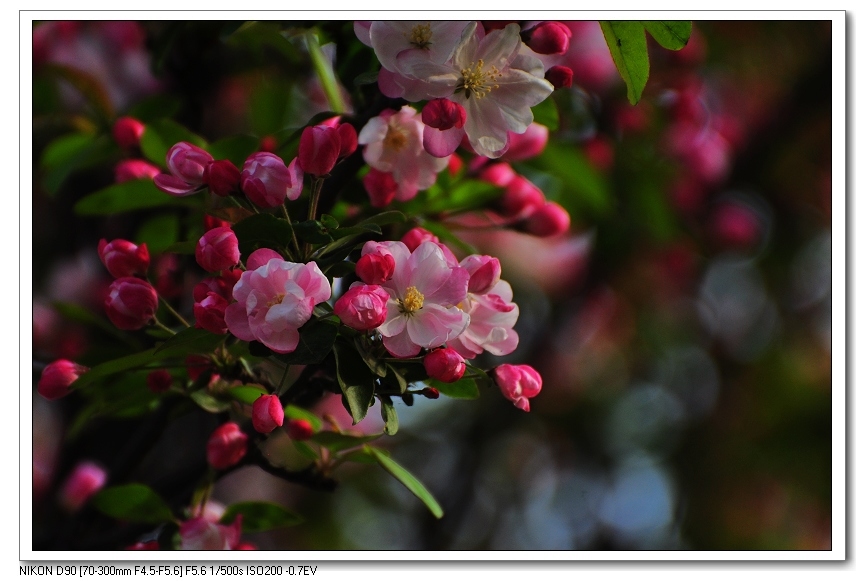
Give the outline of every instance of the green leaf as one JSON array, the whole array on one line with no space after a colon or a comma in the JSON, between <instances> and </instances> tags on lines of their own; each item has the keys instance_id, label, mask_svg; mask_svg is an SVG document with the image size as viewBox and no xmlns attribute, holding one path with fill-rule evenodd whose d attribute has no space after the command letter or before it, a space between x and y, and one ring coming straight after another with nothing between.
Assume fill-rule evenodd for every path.
<instances>
[{"instance_id":1,"label":"green leaf","mask_svg":"<svg viewBox=\"0 0 865 581\"><path fill-rule=\"evenodd\" d=\"M192 354L204 354L211 353L226 339L227 335L218 335L206 330L193 327L189 327L181 331L154 349L154 355L161 353L164 356L184 356Z\"/></svg>"},{"instance_id":2,"label":"green leaf","mask_svg":"<svg viewBox=\"0 0 865 581\"><path fill-rule=\"evenodd\" d=\"M292 230L288 222L270 214L257 214L244 219L233 225L232 229L237 237L241 254L247 256L256 249L263 247L276 249L289 247L292 239Z\"/></svg>"},{"instance_id":3,"label":"green leaf","mask_svg":"<svg viewBox=\"0 0 865 581\"><path fill-rule=\"evenodd\" d=\"M587 209L598 216L608 215L613 209L613 197L609 184L590 163L582 152L563 144L550 142L541 155L534 159L534 163L560 178L562 182L562 195L558 201L574 216Z\"/></svg>"},{"instance_id":4,"label":"green leaf","mask_svg":"<svg viewBox=\"0 0 865 581\"><path fill-rule=\"evenodd\" d=\"M535 122L545 126L551 131L556 131L559 126L559 112L555 100L551 98L547 98L539 104L531 108Z\"/></svg>"},{"instance_id":5,"label":"green leaf","mask_svg":"<svg viewBox=\"0 0 865 581\"><path fill-rule=\"evenodd\" d=\"M649 73L649 62L645 31L642 23L634 21L600 21L601 28L615 64L627 87L627 95L630 103L634 105L639 101L648 79Z\"/></svg>"},{"instance_id":6,"label":"green leaf","mask_svg":"<svg viewBox=\"0 0 865 581\"><path fill-rule=\"evenodd\" d=\"M173 213L171 214L162 214L154 216L143 223L139 228L135 239L137 244L146 243L151 254L160 254L178 241L180 225L179 215Z\"/></svg>"},{"instance_id":7,"label":"green leaf","mask_svg":"<svg viewBox=\"0 0 865 581\"><path fill-rule=\"evenodd\" d=\"M297 223L293 225L296 236L301 240L313 244L321 244L328 243L334 240L322 223L316 220L308 220L306 221Z\"/></svg>"},{"instance_id":8,"label":"green leaf","mask_svg":"<svg viewBox=\"0 0 865 581\"><path fill-rule=\"evenodd\" d=\"M93 312L77 304L56 301L51 304L52 308L67 319L98 328L125 343L131 347L140 349L141 345L130 335L120 330L103 317L95 315Z\"/></svg>"},{"instance_id":9,"label":"green leaf","mask_svg":"<svg viewBox=\"0 0 865 581\"><path fill-rule=\"evenodd\" d=\"M335 230L339 228L339 222L332 216L328 214L323 214L321 217L321 223L329 230Z\"/></svg>"},{"instance_id":10,"label":"green leaf","mask_svg":"<svg viewBox=\"0 0 865 581\"><path fill-rule=\"evenodd\" d=\"M643 26L662 47L671 50L679 50L686 46L691 34L691 21L642 21Z\"/></svg>"},{"instance_id":11,"label":"green leaf","mask_svg":"<svg viewBox=\"0 0 865 581\"><path fill-rule=\"evenodd\" d=\"M369 408L373 402L375 383L374 378L369 369L354 347L337 341L333 346L337 367L337 379L344 396L344 403L353 420L353 424L360 422L366 415Z\"/></svg>"},{"instance_id":12,"label":"green leaf","mask_svg":"<svg viewBox=\"0 0 865 581\"><path fill-rule=\"evenodd\" d=\"M285 417L289 419L301 419L309 421L312 426L314 431L317 432L321 430L322 424L322 420L317 416L311 412L305 409L290 404L285 406L284 411Z\"/></svg>"},{"instance_id":13,"label":"green leaf","mask_svg":"<svg viewBox=\"0 0 865 581\"><path fill-rule=\"evenodd\" d=\"M199 203L191 199L174 197L162 192L156 187L151 179L142 179L129 181L112 185L86 196L77 202L74 207L75 212L80 215L108 215L142 209L164 206L188 206Z\"/></svg>"},{"instance_id":14,"label":"green leaf","mask_svg":"<svg viewBox=\"0 0 865 581\"><path fill-rule=\"evenodd\" d=\"M382 436L384 434L376 434L365 436L356 436L329 431L325 431L314 434L309 441L316 443L327 448L333 452L335 452L356 447L372 441Z\"/></svg>"},{"instance_id":15,"label":"green leaf","mask_svg":"<svg viewBox=\"0 0 865 581\"><path fill-rule=\"evenodd\" d=\"M207 149L216 160L229 159L236 167L241 168L248 156L257 150L259 146L259 139L253 136L245 135L239 135L220 140L210 145Z\"/></svg>"},{"instance_id":16,"label":"green leaf","mask_svg":"<svg viewBox=\"0 0 865 581\"><path fill-rule=\"evenodd\" d=\"M105 362L94 367L79 377L69 388L73 390L82 388L87 386L102 378L125 371L142 367L156 360L151 349L137 353Z\"/></svg>"},{"instance_id":17,"label":"green leaf","mask_svg":"<svg viewBox=\"0 0 865 581\"><path fill-rule=\"evenodd\" d=\"M381 226L398 223L404 223L407 218L402 212L394 210L383 212L366 219L359 223L358 225L371 224L375 224Z\"/></svg>"},{"instance_id":18,"label":"green leaf","mask_svg":"<svg viewBox=\"0 0 865 581\"><path fill-rule=\"evenodd\" d=\"M338 323L330 319L313 319L309 321L299 329L300 335L298 346L294 352L276 355L279 360L289 365L305 365L321 363L330 352L338 333Z\"/></svg>"},{"instance_id":19,"label":"green leaf","mask_svg":"<svg viewBox=\"0 0 865 581\"><path fill-rule=\"evenodd\" d=\"M376 224L361 224L361 225L345 227L329 232L334 239L342 239L351 236L358 236L372 233L375 234L381 234L382 232L381 227Z\"/></svg>"},{"instance_id":20,"label":"green leaf","mask_svg":"<svg viewBox=\"0 0 865 581\"><path fill-rule=\"evenodd\" d=\"M302 517L282 506L267 502L250 501L236 503L228 506L220 521L224 525L232 524L238 514L242 515L242 533L253 533L271 530L277 528L297 525L303 521Z\"/></svg>"},{"instance_id":21,"label":"green leaf","mask_svg":"<svg viewBox=\"0 0 865 581\"><path fill-rule=\"evenodd\" d=\"M206 141L173 120L167 119L159 119L145 125L145 130L140 141L140 145L142 152L146 158L164 167L166 163L166 155L169 149L177 143L184 141L202 148L206 148Z\"/></svg>"},{"instance_id":22,"label":"green leaf","mask_svg":"<svg viewBox=\"0 0 865 581\"><path fill-rule=\"evenodd\" d=\"M315 461L319 460L319 456L313 448L303 441L292 440L292 444L297 451L302 455L307 458Z\"/></svg>"},{"instance_id":23,"label":"green leaf","mask_svg":"<svg viewBox=\"0 0 865 581\"><path fill-rule=\"evenodd\" d=\"M43 173L42 184L50 195L54 195L69 175L78 170L103 163L115 155L116 147L106 135L97 136L87 133L77 132L61 136L49 143L43 152L40 164Z\"/></svg>"},{"instance_id":24,"label":"green leaf","mask_svg":"<svg viewBox=\"0 0 865 581\"><path fill-rule=\"evenodd\" d=\"M477 399L479 396L479 391L475 380L471 378L463 378L455 382L447 383L436 380L428 380L430 386L436 388L442 394L455 399Z\"/></svg>"},{"instance_id":25,"label":"green leaf","mask_svg":"<svg viewBox=\"0 0 865 581\"><path fill-rule=\"evenodd\" d=\"M383 468L400 482L411 492L422 501L436 518L441 518L443 515L443 510L432 495L417 478L391 458L382 450L368 446L364 448Z\"/></svg>"},{"instance_id":26,"label":"green leaf","mask_svg":"<svg viewBox=\"0 0 865 581\"><path fill-rule=\"evenodd\" d=\"M182 101L178 96L161 93L143 99L137 102L127 111L127 115L146 123L156 120L160 118L172 117L178 112L182 105Z\"/></svg>"},{"instance_id":27,"label":"green leaf","mask_svg":"<svg viewBox=\"0 0 865 581\"><path fill-rule=\"evenodd\" d=\"M393 435L397 433L399 424L398 420L398 416L390 397L388 396L380 396L381 406L381 415L384 422L385 422L384 431L387 435Z\"/></svg>"},{"instance_id":28,"label":"green leaf","mask_svg":"<svg viewBox=\"0 0 865 581\"><path fill-rule=\"evenodd\" d=\"M216 398L206 389L201 389L191 393L190 398L200 407L206 411L212 413L219 413L228 410L231 406L230 402L224 401Z\"/></svg>"},{"instance_id":29,"label":"green leaf","mask_svg":"<svg viewBox=\"0 0 865 581\"><path fill-rule=\"evenodd\" d=\"M386 380L392 384L395 382L401 394L403 394L407 391L408 385L406 378L396 369L391 364L387 364Z\"/></svg>"},{"instance_id":30,"label":"green leaf","mask_svg":"<svg viewBox=\"0 0 865 581\"><path fill-rule=\"evenodd\" d=\"M366 464L377 464L376 459L372 456L364 451L358 450L349 452L341 456L342 461L359 463Z\"/></svg>"},{"instance_id":31,"label":"green leaf","mask_svg":"<svg viewBox=\"0 0 865 581\"><path fill-rule=\"evenodd\" d=\"M243 404L252 405L259 397L268 393L263 387L252 385L242 385L244 386L232 387L225 391L225 394L230 398Z\"/></svg>"},{"instance_id":32,"label":"green leaf","mask_svg":"<svg viewBox=\"0 0 865 581\"><path fill-rule=\"evenodd\" d=\"M96 509L110 517L127 521L156 524L172 520L173 516L170 508L158 494L146 485L140 484L128 484L106 488L95 495L92 500Z\"/></svg>"},{"instance_id":33,"label":"green leaf","mask_svg":"<svg viewBox=\"0 0 865 581\"><path fill-rule=\"evenodd\" d=\"M45 63L40 68L40 72L62 79L67 82L80 92L87 100L93 111L106 122L114 118L114 110L110 95L98 78L94 75L74 67L55 63Z\"/></svg>"},{"instance_id":34,"label":"green leaf","mask_svg":"<svg viewBox=\"0 0 865 581\"><path fill-rule=\"evenodd\" d=\"M371 71L369 72L363 73L355 77L353 81L355 87L377 83L378 79L379 73L378 71Z\"/></svg>"}]
</instances>

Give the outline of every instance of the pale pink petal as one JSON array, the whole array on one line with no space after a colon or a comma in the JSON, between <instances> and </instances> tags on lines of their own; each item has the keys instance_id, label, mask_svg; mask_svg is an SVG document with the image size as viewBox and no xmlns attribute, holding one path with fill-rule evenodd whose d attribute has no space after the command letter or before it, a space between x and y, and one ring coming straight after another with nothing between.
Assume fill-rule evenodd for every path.
<instances>
[{"instance_id":1,"label":"pale pink petal","mask_svg":"<svg viewBox=\"0 0 865 581\"><path fill-rule=\"evenodd\" d=\"M519 51L521 44L519 33L519 25L515 23L510 23L505 28L491 31L479 43L474 59L484 61L485 67L494 66L501 70L509 65Z\"/></svg>"},{"instance_id":2,"label":"pale pink petal","mask_svg":"<svg viewBox=\"0 0 865 581\"><path fill-rule=\"evenodd\" d=\"M501 111L496 102L492 101L489 96L483 99L471 98L467 99L459 98L467 112L467 119L464 128L472 146L478 154L493 158L499 157L506 151L508 142L507 137L508 127Z\"/></svg>"},{"instance_id":3,"label":"pale pink petal","mask_svg":"<svg viewBox=\"0 0 865 581\"><path fill-rule=\"evenodd\" d=\"M358 134L358 143L364 145L383 140L387 134L388 126L387 120L380 116L370 119Z\"/></svg>"},{"instance_id":4,"label":"pale pink petal","mask_svg":"<svg viewBox=\"0 0 865 581\"><path fill-rule=\"evenodd\" d=\"M420 351L421 347L411 341L407 331L405 331L392 337L383 337L383 343L385 347L390 353L396 357L406 358L416 356Z\"/></svg>"},{"instance_id":5,"label":"pale pink petal","mask_svg":"<svg viewBox=\"0 0 865 581\"><path fill-rule=\"evenodd\" d=\"M244 304L239 302L228 305L225 311L225 321L230 332L239 339L246 341L250 341L255 340L255 336L250 329L249 324L249 319Z\"/></svg>"},{"instance_id":6,"label":"pale pink petal","mask_svg":"<svg viewBox=\"0 0 865 581\"><path fill-rule=\"evenodd\" d=\"M358 39L365 45L371 47L370 33L371 21L354 21L354 31Z\"/></svg>"},{"instance_id":7,"label":"pale pink petal","mask_svg":"<svg viewBox=\"0 0 865 581\"><path fill-rule=\"evenodd\" d=\"M160 190L170 195L180 197L192 194L202 186L200 185L190 184L181 179L171 175L165 174L159 174L153 178L154 184Z\"/></svg>"},{"instance_id":8,"label":"pale pink petal","mask_svg":"<svg viewBox=\"0 0 865 581\"><path fill-rule=\"evenodd\" d=\"M463 332L469 322L469 318L467 314L455 307L446 308L440 305L425 302L424 307L409 317L406 327L409 336L414 343L425 348L429 348L441 345Z\"/></svg>"},{"instance_id":9,"label":"pale pink petal","mask_svg":"<svg viewBox=\"0 0 865 581\"><path fill-rule=\"evenodd\" d=\"M394 299L387 302L387 313L385 321L377 330L385 337L390 337L398 335L404 331L407 318L400 308L399 304Z\"/></svg>"},{"instance_id":10,"label":"pale pink petal","mask_svg":"<svg viewBox=\"0 0 865 581\"><path fill-rule=\"evenodd\" d=\"M454 127L444 131L427 126L425 126L423 136L423 145L426 152L435 157L442 158L451 155L457 148L460 144L465 133L464 129Z\"/></svg>"}]
</instances>

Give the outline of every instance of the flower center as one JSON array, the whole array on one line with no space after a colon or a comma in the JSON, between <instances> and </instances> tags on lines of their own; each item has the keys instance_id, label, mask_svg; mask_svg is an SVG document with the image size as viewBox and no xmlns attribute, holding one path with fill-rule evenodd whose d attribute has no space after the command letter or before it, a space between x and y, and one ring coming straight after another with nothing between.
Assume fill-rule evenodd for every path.
<instances>
[{"instance_id":1,"label":"flower center","mask_svg":"<svg viewBox=\"0 0 865 581\"><path fill-rule=\"evenodd\" d=\"M410 315L423 307L424 295L418 291L417 287L411 286L406 289L405 298L400 301L400 307L403 312Z\"/></svg>"},{"instance_id":2,"label":"flower center","mask_svg":"<svg viewBox=\"0 0 865 581\"><path fill-rule=\"evenodd\" d=\"M432 44L431 40L432 34L431 27L429 23L425 24L418 24L414 26L409 34L404 34L408 42L413 46L420 49L427 49Z\"/></svg>"},{"instance_id":3,"label":"flower center","mask_svg":"<svg viewBox=\"0 0 865 581\"><path fill-rule=\"evenodd\" d=\"M387 132L383 142L386 149L398 152L402 150L406 145L408 141L408 134L405 129L394 124L389 124Z\"/></svg>"},{"instance_id":4,"label":"flower center","mask_svg":"<svg viewBox=\"0 0 865 581\"><path fill-rule=\"evenodd\" d=\"M271 300L267 302L267 304L268 308L272 307L277 304L281 304L283 300L285 297L285 293L280 293L275 297Z\"/></svg>"},{"instance_id":5,"label":"flower center","mask_svg":"<svg viewBox=\"0 0 865 581\"><path fill-rule=\"evenodd\" d=\"M462 77L457 86L455 92L464 91L466 99L473 95L477 98L481 98L487 95L494 89L500 88L496 81L503 75L496 67L492 66L488 70L484 71L484 61L481 59L475 63L474 67L468 67L461 70Z\"/></svg>"}]
</instances>

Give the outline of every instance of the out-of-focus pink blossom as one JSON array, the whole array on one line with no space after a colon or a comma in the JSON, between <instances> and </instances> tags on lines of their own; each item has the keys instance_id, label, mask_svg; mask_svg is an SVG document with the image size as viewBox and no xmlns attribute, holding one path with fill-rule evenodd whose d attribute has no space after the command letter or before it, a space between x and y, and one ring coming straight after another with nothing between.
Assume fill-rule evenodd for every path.
<instances>
[{"instance_id":1,"label":"out-of-focus pink blossom","mask_svg":"<svg viewBox=\"0 0 865 581\"><path fill-rule=\"evenodd\" d=\"M614 162L615 151L609 139L599 135L596 135L584 144L584 151L590 163L596 168L605 172L610 170Z\"/></svg>"},{"instance_id":2,"label":"out-of-focus pink blossom","mask_svg":"<svg viewBox=\"0 0 865 581\"><path fill-rule=\"evenodd\" d=\"M213 193L218 196L223 197L240 192L241 172L230 160L216 160L206 166L203 178L205 182Z\"/></svg>"},{"instance_id":3,"label":"out-of-focus pink blossom","mask_svg":"<svg viewBox=\"0 0 865 581\"><path fill-rule=\"evenodd\" d=\"M572 33L570 29L563 23L556 21L547 21L539 24L523 33L527 45L536 53L545 55L564 54L568 49Z\"/></svg>"},{"instance_id":4,"label":"out-of-focus pink blossom","mask_svg":"<svg viewBox=\"0 0 865 581\"><path fill-rule=\"evenodd\" d=\"M547 144L549 136L549 130L546 126L536 123L531 123L524 133L520 134L512 132L508 132L508 146L507 151L499 158L503 161L520 161L532 158L541 154L545 148Z\"/></svg>"},{"instance_id":5,"label":"out-of-focus pink blossom","mask_svg":"<svg viewBox=\"0 0 865 581\"><path fill-rule=\"evenodd\" d=\"M240 255L237 237L230 227L219 227L207 231L199 240L195 249L196 262L207 271L214 272L228 269L239 263Z\"/></svg>"},{"instance_id":6,"label":"out-of-focus pink blossom","mask_svg":"<svg viewBox=\"0 0 865 581\"><path fill-rule=\"evenodd\" d=\"M427 241L422 243L411 253L403 242L388 242L389 249L395 260L394 276L382 285L390 296L386 320L378 329L383 337L383 342L387 350L396 357L411 357L417 355L421 348L431 348L442 345L464 331L469 322L468 315L455 306L466 298L469 276L468 272L456 264L451 265L442 250L436 243Z\"/></svg>"},{"instance_id":7,"label":"out-of-focus pink blossom","mask_svg":"<svg viewBox=\"0 0 865 581\"><path fill-rule=\"evenodd\" d=\"M240 543L236 546L234 550L258 550L257 546L253 543L244 541Z\"/></svg>"},{"instance_id":8,"label":"out-of-focus pink blossom","mask_svg":"<svg viewBox=\"0 0 865 581\"><path fill-rule=\"evenodd\" d=\"M517 174L507 185L504 192L497 202L497 206L504 217L517 219L526 217L534 213L544 205L545 199L543 192L528 179Z\"/></svg>"},{"instance_id":9,"label":"out-of-focus pink blossom","mask_svg":"<svg viewBox=\"0 0 865 581\"><path fill-rule=\"evenodd\" d=\"M117 163L114 169L115 183L123 183L129 181L141 179L153 179L161 173L160 168L146 161L138 159L125 159Z\"/></svg>"},{"instance_id":10,"label":"out-of-focus pink blossom","mask_svg":"<svg viewBox=\"0 0 865 581\"><path fill-rule=\"evenodd\" d=\"M107 473L101 466L92 462L86 461L78 464L73 470L61 489L60 494L60 504L70 512L78 511L87 501L91 497L103 487L107 479Z\"/></svg>"},{"instance_id":11,"label":"out-of-focus pink blossom","mask_svg":"<svg viewBox=\"0 0 865 581\"><path fill-rule=\"evenodd\" d=\"M374 168L370 168L369 172L365 175L362 181L365 189L370 198L371 205L376 208L381 208L385 207L395 199L399 187L393 177L391 173L380 171Z\"/></svg>"},{"instance_id":12,"label":"out-of-focus pink blossom","mask_svg":"<svg viewBox=\"0 0 865 581\"><path fill-rule=\"evenodd\" d=\"M182 523L179 530L181 550L234 550L240 542L242 515L238 514L234 522L230 525L222 525L211 522L201 517L192 518Z\"/></svg>"},{"instance_id":13,"label":"out-of-focus pink blossom","mask_svg":"<svg viewBox=\"0 0 865 581\"><path fill-rule=\"evenodd\" d=\"M107 316L116 327L123 330L136 330L145 326L154 316L158 303L158 299L156 291L150 284L140 279L132 277L123 277L115 280L110 287L104 305Z\"/></svg>"},{"instance_id":14,"label":"out-of-focus pink blossom","mask_svg":"<svg viewBox=\"0 0 865 581\"><path fill-rule=\"evenodd\" d=\"M37 386L38 393L47 399L51 400L60 398L68 394L70 385L76 381L88 368L68 360L60 359L47 365L43 371Z\"/></svg>"},{"instance_id":15,"label":"out-of-focus pink blossom","mask_svg":"<svg viewBox=\"0 0 865 581\"><path fill-rule=\"evenodd\" d=\"M340 145L339 158L341 159L350 155L356 151L358 144L358 135L356 130L350 123L342 123L337 126L337 130L340 140Z\"/></svg>"},{"instance_id":16,"label":"out-of-focus pink blossom","mask_svg":"<svg viewBox=\"0 0 865 581\"><path fill-rule=\"evenodd\" d=\"M301 194L303 187L303 174L296 157L287 167L282 159L274 154L265 152L257 152L248 157L244 164L241 174L241 188L245 195L256 205L266 208L271 208L279 206L286 200L296 200Z\"/></svg>"},{"instance_id":17,"label":"out-of-focus pink blossom","mask_svg":"<svg viewBox=\"0 0 865 581\"><path fill-rule=\"evenodd\" d=\"M171 175L163 174L154 177L154 184L161 190L173 196L185 196L191 194L204 185L204 173L207 166L213 161L213 157L202 149L188 142L179 142L170 148L166 156L166 163Z\"/></svg>"},{"instance_id":18,"label":"out-of-focus pink blossom","mask_svg":"<svg viewBox=\"0 0 865 581\"><path fill-rule=\"evenodd\" d=\"M555 89L570 88L573 84L574 73L572 69L568 67L560 65L554 65L547 70L545 74L545 79L551 83Z\"/></svg>"},{"instance_id":19,"label":"out-of-focus pink blossom","mask_svg":"<svg viewBox=\"0 0 865 581\"><path fill-rule=\"evenodd\" d=\"M290 419L287 423L287 433L292 440L299 441L304 441L310 439L314 433L312 424L307 419Z\"/></svg>"},{"instance_id":20,"label":"out-of-focus pink blossom","mask_svg":"<svg viewBox=\"0 0 865 581\"><path fill-rule=\"evenodd\" d=\"M145 242L140 245L121 239L115 239L109 243L106 239L101 239L98 245L98 253L101 261L112 276L116 278L127 277L146 274L150 261L150 256Z\"/></svg>"},{"instance_id":21,"label":"out-of-focus pink blossom","mask_svg":"<svg viewBox=\"0 0 865 581\"><path fill-rule=\"evenodd\" d=\"M393 276L395 265L394 259L387 247L375 241L368 241L363 247L361 253L362 254L356 265L356 273L361 280L366 283L372 285L379 285L388 280Z\"/></svg>"},{"instance_id":22,"label":"out-of-focus pink blossom","mask_svg":"<svg viewBox=\"0 0 865 581\"><path fill-rule=\"evenodd\" d=\"M505 397L513 402L515 406L527 413L530 409L529 398L533 398L540 393L542 386L542 380L540 375L533 367L526 365L519 365L503 364L493 369L493 377Z\"/></svg>"},{"instance_id":23,"label":"out-of-focus pink blossom","mask_svg":"<svg viewBox=\"0 0 865 581\"><path fill-rule=\"evenodd\" d=\"M464 164L461 158L457 154L453 154L448 157L448 170L451 177L456 177L463 168Z\"/></svg>"},{"instance_id":24,"label":"out-of-focus pink blossom","mask_svg":"<svg viewBox=\"0 0 865 581\"><path fill-rule=\"evenodd\" d=\"M254 271L245 271L233 291L233 297L238 301L228 306L225 318L231 333L245 341L257 340L278 353L290 353L296 349L299 339L298 328L310 319L315 305L330 299L331 291L329 282L315 263L298 264L276 259L272 259Z\"/></svg>"},{"instance_id":25,"label":"out-of-focus pink blossom","mask_svg":"<svg viewBox=\"0 0 865 581\"><path fill-rule=\"evenodd\" d=\"M502 162L490 164L482 168L478 175L479 179L500 187L506 187L517 175L509 163Z\"/></svg>"},{"instance_id":26,"label":"out-of-focus pink blossom","mask_svg":"<svg viewBox=\"0 0 865 581\"><path fill-rule=\"evenodd\" d=\"M284 417L284 409L277 395L262 395L253 403L252 410L252 421L254 429L261 433L266 434L283 425Z\"/></svg>"},{"instance_id":27,"label":"out-of-focus pink blossom","mask_svg":"<svg viewBox=\"0 0 865 581\"><path fill-rule=\"evenodd\" d=\"M122 148L130 149L138 146L145 129L145 125L140 121L132 117L127 117L118 118L112 129L112 135L116 143Z\"/></svg>"},{"instance_id":28,"label":"out-of-focus pink blossom","mask_svg":"<svg viewBox=\"0 0 865 581\"><path fill-rule=\"evenodd\" d=\"M211 435L207 443L206 450L207 460L210 465L217 470L224 470L236 464L245 456L247 449L248 436L240 429L239 425L233 422L227 422L217 428Z\"/></svg>"},{"instance_id":29,"label":"out-of-focus pink blossom","mask_svg":"<svg viewBox=\"0 0 865 581\"><path fill-rule=\"evenodd\" d=\"M424 367L427 374L430 378L447 383L451 383L457 381L462 378L466 370L465 360L458 352L451 348L447 347L433 350L424 357L423 362Z\"/></svg>"},{"instance_id":30,"label":"out-of-focus pink blossom","mask_svg":"<svg viewBox=\"0 0 865 581\"><path fill-rule=\"evenodd\" d=\"M173 382L173 378L167 369L160 369L150 372L147 377L146 382L149 390L154 393L163 393L169 390Z\"/></svg>"},{"instance_id":31,"label":"out-of-focus pink blossom","mask_svg":"<svg viewBox=\"0 0 865 581\"><path fill-rule=\"evenodd\" d=\"M710 232L721 246L743 249L747 249L754 246L759 240L761 231L759 218L751 208L743 204L728 202L718 206L713 213L710 220Z\"/></svg>"},{"instance_id":32,"label":"out-of-focus pink blossom","mask_svg":"<svg viewBox=\"0 0 865 581\"><path fill-rule=\"evenodd\" d=\"M382 325L386 319L389 294L381 286L356 283L334 304L334 312L345 325L358 331L367 331Z\"/></svg>"}]
</instances>

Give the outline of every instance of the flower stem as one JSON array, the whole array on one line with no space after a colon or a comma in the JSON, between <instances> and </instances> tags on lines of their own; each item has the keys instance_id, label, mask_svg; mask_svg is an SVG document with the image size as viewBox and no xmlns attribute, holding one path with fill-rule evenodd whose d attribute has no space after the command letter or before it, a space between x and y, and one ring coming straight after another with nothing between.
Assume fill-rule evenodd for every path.
<instances>
[{"instance_id":1,"label":"flower stem","mask_svg":"<svg viewBox=\"0 0 865 581\"><path fill-rule=\"evenodd\" d=\"M186 327L190 327L190 324L162 297L160 297L160 300L169 312L176 317L178 321Z\"/></svg>"},{"instance_id":2,"label":"flower stem","mask_svg":"<svg viewBox=\"0 0 865 581\"><path fill-rule=\"evenodd\" d=\"M336 113L341 114L346 111L346 107L339 89L333 69L332 64L323 53L317 37L313 31L307 31L305 38L314 69L322 85L327 100L332 111Z\"/></svg>"},{"instance_id":3,"label":"flower stem","mask_svg":"<svg viewBox=\"0 0 865 581\"><path fill-rule=\"evenodd\" d=\"M313 183L310 197L310 201L308 215L308 220L315 220L317 212L317 207L322 186L325 178L317 177ZM304 253L305 261L309 260L311 251L311 244L307 242L304 245Z\"/></svg>"},{"instance_id":4,"label":"flower stem","mask_svg":"<svg viewBox=\"0 0 865 581\"><path fill-rule=\"evenodd\" d=\"M177 333L173 330L162 323L154 316L153 320L155 325L159 328L171 334L172 335L176 335Z\"/></svg>"}]
</instances>

